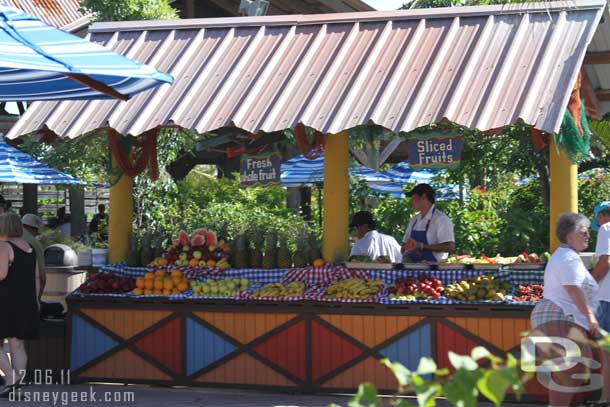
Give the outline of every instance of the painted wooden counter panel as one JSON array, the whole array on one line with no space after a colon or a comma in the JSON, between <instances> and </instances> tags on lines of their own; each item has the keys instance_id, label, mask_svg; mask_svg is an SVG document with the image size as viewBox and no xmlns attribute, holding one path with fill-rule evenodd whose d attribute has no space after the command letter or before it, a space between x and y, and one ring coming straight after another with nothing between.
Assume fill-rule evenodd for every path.
<instances>
[{"instance_id":1,"label":"painted wooden counter panel","mask_svg":"<svg viewBox=\"0 0 610 407\"><path fill-rule=\"evenodd\" d=\"M500 312L489 307L468 307L457 310L447 306L435 308L412 306L404 310L390 306L310 303L292 304L249 303L236 301L206 302L135 301L100 299L84 301L70 298L70 364L73 380L186 385L207 385L237 387L261 387L316 392L354 389L363 381L372 382L381 389L392 390L396 388L396 382L390 371L379 363L379 359L386 357L415 370L421 356L435 357L441 366L448 366L447 351L467 353L475 346L482 345L498 354L518 351L519 334L529 328L529 307L511 307Z\"/></svg>"}]
</instances>

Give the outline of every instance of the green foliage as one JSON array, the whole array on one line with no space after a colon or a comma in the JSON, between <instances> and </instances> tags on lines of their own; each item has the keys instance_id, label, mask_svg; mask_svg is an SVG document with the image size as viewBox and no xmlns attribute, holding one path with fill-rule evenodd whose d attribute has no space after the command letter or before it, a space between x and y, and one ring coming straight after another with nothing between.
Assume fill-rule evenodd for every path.
<instances>
[{"instance_id":1,"label":"green foliage","mask_svg":"<svg viewBox=\"0 0 610 407\"><path fill-rule=\"evenodd\" d=\"M124 21L147 20L178 19L178 11L170 6L171 1L167 0L82 0L81 7L84 12L92 13L96 21Z\"/></svg>"},{"instance_id":2,"label":"green foliage","mask_svg":"<svg viewBox=\"0 0 610 407\"><path fill-rule=\"evenodd\" d=\"M93 134L73 139L56 139L53 143L49 144L43 143L37 140L32 136L25 136L20 139L24 142L19 145L19 149L35 157L55 169L65 172L78 178L87 183L105 183L109 180L107 179L108 157L108 148L106 138L99 134Z\"/></svg>"},{"instance_id":3,"label":"green foliage","mask_svg":"<svg viewBox=\"0 0 610 407\"><path fill-rule=\"evenodd\" d=\"M477 407L478 399L481 395L496 406L501 406L508 390L512 390L519 400L523 389L518 362L512 355L508 354L506 360L493 355L485 347L477 347L472 350L470 355L459 355L453 352L448 352L449 360L455 371L453 375L449 375L449 369L438 369L435 361L431 358L426 357L422 358L416 371L411 371L401 364L384 358L381 362L391 370L396 378L399 385L398 392L389 401L389 405L403 407L414 406L401 396L414 392L418 407L436 407L436 398L445 397L449 403L457 407ZM384 404L378 397L375 387L368 383L364 383L359 386L358 392L348 403L348 407L362 407L379 406ZM431 379L425 377L433 375ZM338 407L335 403L331 407Z\"/></svg>"}]
</instances>

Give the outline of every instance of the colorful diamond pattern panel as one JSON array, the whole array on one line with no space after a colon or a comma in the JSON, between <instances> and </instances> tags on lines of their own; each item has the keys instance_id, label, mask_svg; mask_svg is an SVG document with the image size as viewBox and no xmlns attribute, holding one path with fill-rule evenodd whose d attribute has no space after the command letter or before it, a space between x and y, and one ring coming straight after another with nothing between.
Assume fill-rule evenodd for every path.
<instances>
[{"instance_id":1,"label":"colorful diamond pattern panel","mask_svg":"<svg viewBox=\"0 0 610 407\"><path fill-rule=\"evenodd\" d=\"M186 369L187 375L191 375L206 367L229 354L235 350L236 346L199 322L192 318L186 318L186 350L187 354L186 363Z\"/></svg>"},{"instance_id":2,"label":"colorful diamond pattern panel","mask_svg":"<svg viewBox=\"0 0 610 407\"><path fill-rule=\"evenodd\" d=\"M312 377L313 381L317 381L325 375L340 367L362 354L362 350L342 337L316 321L312 321L311 332L312 350L311 355L312 361Z\"/></svg>"},{"instance_id":3,"label":"colorful diamond pattern panel","mask_svg":"<svg viewBox=\"0 0 610 407\"><path fill-rule=\"evenodd\" d=\"M255 352L281 368L289 372L296 377L302 380L306 380L306 361L305 357L306 353L305 338L305 321L300 321L295 324L277 333L254 347Z\"/></svg>"},{"instance_id":4,"label":"colorful diamond pattern panel","mask_svg":"<svg viewBox=\"0 0 610 407\"><path fill-rule=\"evenodd\" d=\"M107 352L117 346L119 343L110 337L100 329L95 326L77 314L72 317L72 336L70 358L70 366L73 371L78 368Z\"/></svg>"},{"instance_id":5,"label":"colorful diamond pattern panel","mask_svg":"<svg viewBox=\"0 0 610 407\"><path fill-rule=\"evenodd\" d=\"M173 312L169 311L144 310L136 312L132 310L109 309L82 309L81 311L112 332L125 339L132 337L165 318Z\"/></svg>"},{"instance_id":6,"label":"colorful diamond pattern panel","mask_svg":"<svg viewBox=\"0 0 610 407\"><path fill-rule=\"evenodd\" d=\"M422 319L422 317L406 316L373 316L351 315L326 314L319 316L324 320L370 348L374 347L397 334L409 328L414 325Z\"/></svg>"},{"instance_id":7,"label":"colorful diamond pattern panel","mask_svg":"<svg viewBox=\"0 0 610 407\"><path fill-rule=\"evenodd\" d=\"M439 368L452 368L448 358L448 352L452 351L458 354L469 354L474 347L479 346L479 343L478 343L447 326L437 322L436 327L437 353L436 361Z\"/></svg>"},{"instance_id":8,"label":"colorful diamond pattern panel","mask_svg":"<svg viewBox=\"0 0 610 407\"><path fill-rule=\"evenodd\" d=\"M238 384L264 385L293 387L295 384L283 375L246 353L242 353L218 367L200 376L197 380L198 382L209 383Z\"/></svg>"},{"instance_id":9,"label":"colorful diamond pattern panel","mask_svg":"<svg viewBox=\"0 0 610 407\"><path fill-rule=\"evenodd\" d=\"M398 384L392 372L386 367L380 363L380 361L373 357L369 357L350 368L340 373L324 383L321 387L329 389L357 389L360 383L367 382L374 384L379 389L396 391Z\"/></svg>"},{"instance_id":10,"label":"colorful diamond pattern panel","mask_svg":"<svg viewBox=\"0 0 610 407\"><path fill-rule=\"evenodd\" d=\"M80 374L79 377L85 377L102 379L107 378L139 380L173 380L171 377L135 353L127 349L122 350L101 361Z\"/></svg>"},{"instance_id":11,"label":"colorful diamond pattern panel","mask_svg":"<svg viewBox=\"0 0 610 407\"><path fill-rule=\"evenodd\" d=\"M521 333L529 331L530 327L530 323L529 319L523 318L469 318L451 317L446 319L500 349L507 351L520 344Z\"/></svg>"},{"instance_id":12,"label":"colorful diamond pattern panel","mask_svg":"<svg viewBox=\"0 0 610 407\"><path fill-rule=\"evenodd\" d=\"M223 312L194 312L195 315L226 334L231 337L244 344L248 343L256 339L290 320L296 317L296 314L289 314L245 313Z\"/></svg>"},{"instance_id":13,"label":"colorful diamond pattern panel","mask_svg":"<svg viewBox=\"0 0 610 407\"><path fill-rule=\"evenodd\" d=\"M183 350L182 345L183 341L182 318L174 318L135 342L135 347L153 358L172 371L179 374L183 372Z\"/></svg>"},{"instance_id":14,"label":"colorful diamond pattern panel","mask_svg":"<svg viewBox=\"0 0 610 407\"><path fill-rule=\"evenodd\" d=\"M379 351L380 354L394 362L399 362L411 370L416 370L418 366L421 357L433 357L432 351L431 324L426 324L419 327L386 346Z\"/></svg>"}]
</instances>

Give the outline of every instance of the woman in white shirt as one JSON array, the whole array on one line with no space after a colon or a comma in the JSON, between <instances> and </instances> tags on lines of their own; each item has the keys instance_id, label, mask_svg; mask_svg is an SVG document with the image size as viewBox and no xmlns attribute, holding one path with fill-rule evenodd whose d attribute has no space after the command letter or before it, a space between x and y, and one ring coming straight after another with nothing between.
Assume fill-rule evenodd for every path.
<instances>
[{"instance_id":1,"label":"woman in white shirt","mask_svg":"<svg viewBox=\"0 0 610 407\"><path fill-rule=\"evenodd\" d=\"M561 215L557 223L556 235L561 245L552 255L546 267L544 275L544 299L537 304L531 315L532 329L548 322L560 320L574 322L595 336L599 333L599 326L595 314L597 307L596 295L598 290L598 284L588 271L578 254L588 246L590 221L583 215L571 213Z\"/></svg>"}]
</instances>

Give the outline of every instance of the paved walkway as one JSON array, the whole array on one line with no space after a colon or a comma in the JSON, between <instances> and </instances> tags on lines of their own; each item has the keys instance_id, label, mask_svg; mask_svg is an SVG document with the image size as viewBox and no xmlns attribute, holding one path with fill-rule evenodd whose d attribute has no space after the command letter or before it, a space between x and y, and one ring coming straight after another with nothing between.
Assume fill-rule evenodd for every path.
<instances>
[{"instance_id":1,"label":"paved walkway","mask_svg":"<svg viewBox=\"0 0 610 407\"><path fill-rule=\"evenodd\" d=\"M25 407L58 406L81 407L89 407L94 405L102 407L324 407L334 402L346 407L349 397L338 395L313 396L282 393L268 393L257 391L226 389L200 388L181 388L153 387L137 385L124 386L120 385L83 384L67 386L38 386L26 387L21 390L20 395L10 399L0 399L0 406ZM517 403L507 403L506 406L516 407L541 406ZM440 407L449 407L448 403L441 401L436 405ZM481 406L492 406L487 403L481 403ZM39 396L39 400L31 399Z\"/></svg>"}]
</instances>

